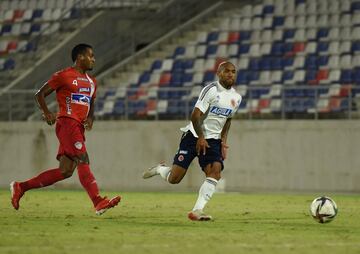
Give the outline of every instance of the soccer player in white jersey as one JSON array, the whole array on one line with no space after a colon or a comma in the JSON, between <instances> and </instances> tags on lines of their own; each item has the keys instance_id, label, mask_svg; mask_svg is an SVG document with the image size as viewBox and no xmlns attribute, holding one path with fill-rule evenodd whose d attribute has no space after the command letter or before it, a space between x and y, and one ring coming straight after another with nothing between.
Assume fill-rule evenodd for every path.
<instances>
[{"instance_id":1,"label":"soccer player in white jersey","mask_svg":"<svg viewBox=\"0 0 360 254\"><path fill-rule=\"evenodd\" d=\"M172 168L164 164L160 164L151 168L143 173L144 179L159 175L171 184L177 184L182 180L186 173L189 166L195 157L198 157L200 166L207 177L200 188L198 198L193 209L188 214L188 218L195 221L207 221L212 219L211 215L206 215L203 211L204 207L211 198L221 177L221 172L224 168L223 161L226 157L227 143L227 138L232 118L241 103L241 95L237 93L233 86L235 84L236 70L234 65L230 62L222 62L217 69L217 75L219 80L211 83L202 89L191 116L191 122L185 127L180 129L183 133L178 151L174 157Z\"/></svg>"}]
</instances>

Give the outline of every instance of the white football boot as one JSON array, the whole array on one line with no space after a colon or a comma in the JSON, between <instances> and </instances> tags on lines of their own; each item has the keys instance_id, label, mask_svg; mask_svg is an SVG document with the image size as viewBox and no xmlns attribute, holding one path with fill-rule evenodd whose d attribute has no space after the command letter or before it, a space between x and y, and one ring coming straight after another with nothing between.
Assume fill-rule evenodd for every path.
<instances>
[{"instance_id":1,"label":"white football boot","mask_svg":"<svg viewBox=\"0 0 360 254\"><path fill-rule=\"evenodd\" d=\"M190 220L197 221L208 221L212 220L212 216L208 215L205 214L202 210L198 209L198 210L191 211L188 213L188 217Z\"/></svg>"},{"instance_id":2,"label":"white football boot","mask_svg":"<svg viewBox=\"0 0 360 254\"><path fill-rule=\"evenodd\" d=\"M158 168L161 166L165 166L163 165L165 164L161 163L157 165L149 168L149 169L143 172L143 176L141 176L145 179L151 178L152 177L156 175L159 175Z\"/></svg>"}]
</instances>

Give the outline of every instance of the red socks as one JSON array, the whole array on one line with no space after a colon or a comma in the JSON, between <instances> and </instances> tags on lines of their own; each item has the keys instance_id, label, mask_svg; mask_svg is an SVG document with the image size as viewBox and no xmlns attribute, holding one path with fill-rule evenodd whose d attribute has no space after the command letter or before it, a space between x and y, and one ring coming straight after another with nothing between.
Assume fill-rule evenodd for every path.
<instances>
[{"instance_id":1,"label":"red socks","mask_svg":"<svg viewBox=\"0 0 360 254\"><path fill-rule=\"evenodd\" d=\"M93 175L88 164L80 163L77 168L78 169L78 173L79 179L82 185L86 190L88 194L94 205L95 206L96 206L98 202L102 200L101 196L99 194L99 190L97 185L96 180Z\"/></svg>"},{"instance_id":2,"label":"red socks","mask_svg":"<svg viewBox=\"0 0 360 254\"><path fill-rule=\"evenodd\" d=\"M62 171L58 168L54 169L50 169L41 173L37 176L30 179L24 182L21 182L20 185L21 188L24 192L31 189L39 188L51 185L55 183L64 179L64 177L61 172Z\"/></svg>"}]
</instances>

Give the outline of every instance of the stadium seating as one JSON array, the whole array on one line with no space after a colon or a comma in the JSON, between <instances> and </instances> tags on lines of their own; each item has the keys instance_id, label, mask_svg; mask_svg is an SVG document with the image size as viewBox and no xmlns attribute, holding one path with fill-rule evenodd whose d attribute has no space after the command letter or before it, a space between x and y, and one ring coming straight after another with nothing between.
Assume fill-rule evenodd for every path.
<instances>
[{"instance_id":1,"label":"stadium seating","mask_svg":"<svg viewBox=\"0 0 360 254\"><path fill-rule=\"evenodd\" d=\"M0 3L0 72L9 70L15 68L16 63L14 55L19 53L21 54L30 53L36 51L38 47L36 37L40 34L43 36L49 36L59 31L61 27L62 22L75 19L81 18L79 10L87 8L109 8L136 5L140 5L147 2L147 0L140 1L96 0L76 1L78 0L2 0Z\"/></svg>"},{"instance_id":2,"label":"stadium seating","mask_svg":"<svg viewBox=\"0 0 360 254\"><path fill-rule=\"evenodd\" d=\"M134 89L133 96L126 99L135 101L142 100L149 102L155 98L140 97L136 91L140 89L158 87L171 89L157 92L157 98L161 100L150 108L129 103L127 107L134 107L133 113L140 112L144 116L153 114L154 110L165 115L181 114L190 110L180 110L175 107L192 107L201 86L215 79L216 66L224 59L230 59L238 68L236 83L239 91L243 96L243 102L237 114L294 113L298 114L329 113L340 113L350 109L349 98L359 96L360 92L360 11L360 0L265 0L262 4L247 5L241 9L236 9L219 21L218 26L210 31L199 31L196 41L190 41L184 45L178 45L172 54L166 58L155 60L147 71L138 74L139 78L128 83L128 87ZM195 88L191 90L179 92L170 88L187 88L190 84ZM98 114L103 115L105 111L99 106ZM113 113L117 110L113 106Z\"/></svg>"}]
</instances>

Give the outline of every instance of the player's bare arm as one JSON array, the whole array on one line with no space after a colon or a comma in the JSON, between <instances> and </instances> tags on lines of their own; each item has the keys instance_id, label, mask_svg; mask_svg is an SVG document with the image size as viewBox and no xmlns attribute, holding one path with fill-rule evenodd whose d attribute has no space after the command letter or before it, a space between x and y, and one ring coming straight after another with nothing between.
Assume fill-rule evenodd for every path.
<instances>
[{"instance_id":1,"label":"player's bare arm","mask_svg":"<svg viewBox=\"0 0 360 254\"><path fill-rule=\"evenodd\" d=\"M35 95L35 99L40 109L42 110L43 114L42 113L43 118L47 123L48 125L52 125L55 123L56 119L56 114L51 112L50 111L47 106L45 98L49 95L54 91L46 82L36 93Z\"/></svg>"},{"instance_id":2,"label":"player's bare arm","mask_svg":"<svg viewBox=\"0 0 360 254\"><path fill-rule=\"evenodd\" d=\"M227 155L227 149L230 147L227 144L227 138L228 134L231 124L231 118L228 118L222 130L221 134L221 138L222 142L221 144L222 156L224 160L226 159Z\"/></svg>"},{"instance_id":3,"label":"player's bare arm","mask_svg":"<svg viewBox=\"0 0 360 254\"><path fill-rule=\"evenodd\" d=\"M204 156L206 153L206 149L211 146L209 146L208 143L204 137L204 135L202 129L202 118L203 114L199 108L195 107L192 113L191 117L191 121L194 127L194 129L198 136L198 138L196 146L196 150L198 155L202 152Z\"/></svg>"},{"instance_id":4,"label":"player's bare arm","mask_svg":"<svg viewBox=\"0 0 360 254\"><path fill-rule=\"evenodd\" d=\"M93 125L93 121L94 117L93 118L94 112L94 104L95 99L92 99L90 103L90 107L88 116L86 120L85 120L83 124L86 130L89 131L91 130Z\"/></svg>"}]
</instances>

